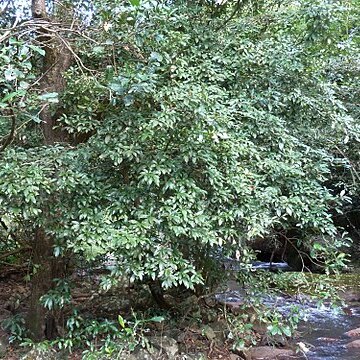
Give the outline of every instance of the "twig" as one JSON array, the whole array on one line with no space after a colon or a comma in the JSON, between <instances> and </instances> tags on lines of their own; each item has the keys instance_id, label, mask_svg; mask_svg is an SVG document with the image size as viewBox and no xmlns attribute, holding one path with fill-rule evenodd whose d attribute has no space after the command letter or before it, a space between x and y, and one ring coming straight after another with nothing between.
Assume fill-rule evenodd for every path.
<instances>
[{"instance_id":1,"label":"twig","mask_svg":"<svg viewBox=\"0 0 360 360\"><path fill-rule=\"evenodd\" d=\"M18 269L24 267L24 264L16 264L7 262L0 260L0 264L13 267L13 268Z\"/></svg>"},{"instance_id":2,"label":"twig","mask_svg":"<svg viewBox=\"0 0 360 360\"><path fill-rule=\"evenodd\" d=\"M96 72L96 70L90 69L85 66L80 58L73 50L66 40L58 34L55 35L62 41L65 46L70 52L74 57L79 66L84 69L90 72Z\"/></svg>"},{"instance_id":3,"label":"twig","mask_svg":"<svg viewBox=\"0 0 360 360\"><path fill-rule=\"evenodd\" d=\"M0 38L0 43L10 35L12 30L15 28L16 28L17 25L20 20L20 16L21 15L17 14L16 18L12 27L5 32L5 34L1 37ZM5 9L6 11L6 8Z\"/></svg>"},{"instance_id":4,"label":"twig","mask_svg":"<svg viewBox=\"0 0 360 360\"><path fill-rule=\"evenodd\" d=\"M300 250L292 243L291 239L286 236L280 232L277 233L284 238L295 250L299 255L302 263L302 271L305 269L310 272L312 271L306 266L305 265L304 261L303 256L307 257L308 259L313 265L318 266L324 266L325 264L325 263L320 261L316 262L305 252Z\"/></svg>"}]
</instances>

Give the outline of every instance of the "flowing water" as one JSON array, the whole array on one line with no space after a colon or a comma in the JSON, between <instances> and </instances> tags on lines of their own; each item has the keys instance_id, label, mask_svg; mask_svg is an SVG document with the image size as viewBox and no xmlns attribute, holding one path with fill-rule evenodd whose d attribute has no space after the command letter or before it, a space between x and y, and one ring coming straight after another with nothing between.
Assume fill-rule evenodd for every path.
<instances>
[{"instance_id":1,"label":"flowing water","mask_svg":"<svg viewBox=\"0 0 360 360\"><path fill-rule=\"evenodd\" d=\"M330 308L317 309L315 308L310 311L312 313L307 322L300 325L300 330L302 333L301 341L309 345L311 351L306 354L309 360L360 360L360 349L348 349L345 345L354 340L344 335L345 332L360 327L360 307L349 308L349 314L340 313Z\"/></svg>"},{"instance_id":2,"label":"flowing water","mask_svg":"<svg viewBox=\"0 0 360 360\"><path fill-rule=\"evenodd\" d=\"M350 338L344 334L349 331L360 327L360 305L358 302L348 301L345 311L338 309L331 308L330 306L317 307L310 303L304 306L304 310L308 315L308 321L302 323L300 327L302 334L301 340L305 343L311 344L310 349L311 351L307 353L308 360L360 360L360 349L349 349L346 345L358 338ZM353 292L353 300L359 300L359 274L344 274L337 279L337 286L344 286L349 295Z\"/></svg>"},{"instance_id":3,"label":"flowing water","mask_svg":"<svg viewBox=\"0 0 360 360\"><path fill-rule=\"evenodd\" d=\"M276 309L284 315L288 315L295 304L299 308L304 320L299 326L300 338L295 341L302 342L310 350L306 354L308 360L360 360L360 349L350 349L345 346L356 338L350 338L344 335L346 332L360 327L360 303L349 302L345 312L341 309L337 308L333 308L327 305L319 306L315 303L305 296L298 298L287 296L264 296L261 302L270 306L276 304ZM244 291L238 284L237 287L232 283L229 290L216 295L217 300L223 303L241 303L244 299ZM340 280L346 285L351 287L358 287L359 275L351 276L346 275ZM349 279L353 282L355 284L349 284Z\"/></svg>"}]
</instances>

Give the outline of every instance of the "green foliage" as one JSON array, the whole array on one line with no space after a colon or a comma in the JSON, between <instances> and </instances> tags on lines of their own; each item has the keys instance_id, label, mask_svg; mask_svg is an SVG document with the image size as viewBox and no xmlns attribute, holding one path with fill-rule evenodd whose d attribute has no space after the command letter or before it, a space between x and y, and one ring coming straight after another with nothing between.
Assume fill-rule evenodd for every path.
<instances>
[{"instance_id":1,"label":"green foliage","mask_svg":"<svg viewBox=\"0 0 360 360\"><path fill-rule=\"evenodd\" d=\"M25 325L25 319L20 315L18 314L6 319L2 322L2 327L10 333L10 335L9 339L10 343L23 340L27 335L27 331Z\"/></svg>"},{"instance_id":2,"label":"green foliage","mask_svg":"<svg viewBox=\"0 0 360 360\"><path fill-rule=\"evenodd\" d=\"M330 303L335 308L342 304L338 294L339 286L337 278L324 275L299 272L287 272L271 273L267 271L244 269L238 275L239 282L245 284L244 300L242 305L236 310L238 314L234 315L230 313L226 315L229 331L228 338L232 341L234 349L242 349L256 344L260 341L259 332L265 332L265 340L269 343L277 344L286 342L291 337L296 335L300 321L307 321L307 306L320 307L326 302L329 307ZM288 303L289 295L298 301Z\"/></svg>"},{"instance_id":3,"label":"green foliage","mask_svg":"<svg viewBox=\"0 0 360 360\"><path fill-rule=\"evenodd\" d=\"M234 315L229 313L226 317L228 328L229 328L228 339L232 341L233 348L238 350L257 345L261 339L259 333L264 332L264 337L268 343L278 344L282 342L286 343L289 338L295 335L298 326L303 317L299 306L294 304L284 313L276 307L281 305L275 303L271 306L263 303L267 296L273 296L277 293L270 291L266 293L253 290L248 292L244 304L240 306L238 310L239 314ZM257 279L257 290L264 288L265 289L266 285Z\"/></svg>"},{"instance_id":4,"label":"green foliage","mask_svg":"<svg viewBox=\"0 0 360 360\"><path fill-rule=\"evenodd\" d=\"M137 347L150 347L144 333L148 331L147 326L152 323L158 323L164 320L160 315L145 319L139 319L134 313L132 321L125 320L120 314L117 321L112 321L105 319L100 320L85 318L78 314L77 310L74 310L72 315L68 317L66 324L66 336L60 337L53 341L45 341L41 343L35 343L28 338L20 337L22 341L22 346L32 347L44 350L51 348L55 348L65 354L71 353L74 348L79 348L83 349L82 358L88 360L103 358L106 359L115 357L119 358L133 351Z\"/></svg>"},{"instance_id":5,"label":"green foliage","mask_svg":"<svg viewBox=\"0 0 360 360\"><path fill-rule=\"evenodd\" d=\"M204 1L143 1L108 1L81 2L75 10L85 31L59 30L76 55L71 67L64 73L65 88L61 93L44 91L37 86L43 70L41 64L45 54L30 30L25 33L15 27L0 49L0 218L7 218L13 231L27 234L27 241L33 246L35 230L41 227L54 241L54 256L86 257L89 264L110 253L115 262L112 274L102 285L108 289L123 275L134 281L159 280L164 288L182 286L191 289L211 278L211 264L218 247L244 261L254 240L261 238L275 238L279 233L295 230L299 233L296 246L307 248L310 257L317 258L332 271L344 264L344 254L338 253L344 242L331 217L350 198L339 189L352 187L353 194L358 191L350 171L356 171L359 132L357 98L358 63L356 59L359 42L357 2L304 1L279 3L275 1L247 2L220 4ZM46 107L56 121L56 128L66 133L66 142L50 145L44 142L42 112ZM43 302L46 307L62 306L70 301L69 288L63 286L59 294L57 290L44 295ZM274 317L270 333L286 335L291 331ZM102 334L111 330L115 324L106 323L100 330Z\"/></svg>"},{"instance_id":6,"label":"green foliage","mask_svg":"<svg viewBox=\"0 0 360 360\"><path fill-rule=\"evenodd\" d=\"M43 304L44 307L50 310L58 309L62 309L66 305L70 304L71 300L71 290L68 282L61 279L54 279L54 282L56 282L56 287L48 292L42 296L40 300Z\"/></svg>"}]
</instances>

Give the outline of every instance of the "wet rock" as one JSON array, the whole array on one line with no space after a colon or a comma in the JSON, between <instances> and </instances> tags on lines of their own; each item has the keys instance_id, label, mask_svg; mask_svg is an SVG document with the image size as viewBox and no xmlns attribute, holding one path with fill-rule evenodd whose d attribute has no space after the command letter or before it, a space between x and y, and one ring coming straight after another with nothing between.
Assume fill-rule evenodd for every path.
<instances>
[{"instance_id":1,"label":"wet rock","mask_svg":"<svg viewBox=\"0 0 360 360\"><path fill-rule=\"evenodd\" d=\"M288 343L287 341L283 336L279 335L275 335L271 337L271 341L270 342L268 336L264 333L262 334L258 333L258 335L260 339L259 346L266 346L279 348L281 349L286 348L286 347Z\"/></svg>"},{"instance_id":2,"label":"wet rock","mask_svg":"<svg viewBox=\"0 0 360 360\"><path fill-rule=\"evenodd\" d=\"M229 330L228 325L224 319L220 320L217 320L211 323L210 325L214 332L216 336L216 341L220 343L224 343L226 341Z\"/></svg>"},{"instance_id":3,"label":"wet rock","mask_svg":"<svg viewBox=\"0 0 360 360\"><path fill-rule=\"evenodd\" d=\"M182 309L186 309L188 311L197 309L199 305L198 303L199 301L198 297L194 295L187 297L180 305L180 306Z\"/></svg>"},{"instance_id":4,"label":"wet rock","mask_svg":"<svg viewBox=\"0 0 360 360\"><path fill-rule=\"evenodd\" d=\"M284 349L276 348L269 346L259 346L261 347L256 347L251 350L251 355L250 359L253 360L297 360L306 359L306 357L302 354L298 354L294 351L290 349Z\"/></svg>"},{"instance_id":5,"label":"wet rock","mask_svg":"<svg viewBox=\"0 0 360 360\"><path fill-rule=\"evenodd\" d=\"M179 351L178 343L175 339L165 336L155 336L149 338L149 343L150 341L151 346L155 348L154 354L160 355L165 354L169 360L175 359Z\"/></svg>"},{"instance_id":6,"label":"wet rock","mask_svg":"<svg viewBox=\"0 0 360 360\"><path fill-rule=\"evenodd\" d=\"M351 342L346 345L347 348L358 349L360 349L360 340L355 340Z\"/></svg>"},{"instance_id":7,"label":"wet rock","mask_svg":"<svg viewBox=\"0 0 360 360\"><path fill-rule=\"evenodd\" d=\"M351 302L351 303L360 301L360 292L357 290L351 289L347 289L343 292L339 292L339 297L343 300L348 303Z\"/></svg>"},{"instance_id":8,"label":"wet rock","mask_svg":"<svg viewBox=\"0 0 360 360\"><path fill-rule=\"evenodd\" d=\"M184 332L183 330L176 328L172 329L168 329L163 331L163 336L164 336L175 339L178 342L180 342L179 339L180 338L183 336Z\"/></svg>"},{"instance_id":9,"label":"wet rock","mask_svg":"<svg viewBox=\"0 0 360 360\"><path fill-rule=\"evenodd\" d=\"M243 307L244 303L243 301L239 301L237 302L227 302L226 305L228 309L232 314L237 315L238 315L243 312Z\"/></svg>"},{"instance_id":10,"label":"wet rock","mask_svg":"<svg viewBox=\"0 0 360 360\"><path fill-rule=\"evenodd\" d=\"M217 302L217 301L215 297L216 296L205 296L204 298L204 302L206 306L212 308L216 306Z\"/></svg>"},{"instance_id":11,"label":"wet rock","mask_svg":"<svg viewBox=\"0 0 360 360\"><path fill-rule=\"evenodd\" d=\"M357 329L353 329L345 333L344 335L348 337L360 337L360 328L355 328Z\"/></svg>"}]
</instances>

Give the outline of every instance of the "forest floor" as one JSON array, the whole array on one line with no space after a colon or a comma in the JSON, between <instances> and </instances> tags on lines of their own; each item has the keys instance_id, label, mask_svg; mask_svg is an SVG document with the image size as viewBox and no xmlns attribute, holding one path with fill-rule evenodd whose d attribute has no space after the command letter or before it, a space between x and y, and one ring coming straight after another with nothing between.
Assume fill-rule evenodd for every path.
<instances>
[{"instance_id":1,"label":"forest floor","mask_svg":"<svg viewBox=\"0 0 360 360\"><path fill-rule=\"evenodd\" d=\"M95 274L83 276L78 274L73 277L74 287L72 291L71 307L76 307L83 318L90 318L116 320L119 315L126 319L130 319L135 316L143 317L146 326L140 329L139 335L147 338L164 337L176 340L179 354L189 354L176 358L183 359L215 359L228 360L241 359L231 351L231 344L227 340L225 334L227 327L223 306L212 299L201 299L188 293L178 294L178 296L167 295L165 299L177 309L176 315L167 313L156 307L147 286L137 286L123 285L106 292L99 291L100 275ZM8 343L10 333L8 320L16 317L25 318L27 311L27 302L30 292L30 286L26 280L27 268L21 267L3 266L0 270L0 322L2 326L0 330L0 341L7 350L1 354L1 344L0 348L0 358L7 360L19 360L27 350L20 346L18 342ZM81 359L81 350L77 350L63 358L73 360ZM162 316L166 319L161 322L149 322L145 320L155 316ZM70 311L70 306L62 314L63 324ZM11 326L16 326L14 321ZM159 356L158 358L167 358Z\"/></svg>"},{"instance_id":2,"label":"forest floor","mask_svg":"<svg viewBox=\"0 0 360 360\"><path fill-rule=\"evenodd\" d=\"M252 350L259 353L258 357L251 355L253 360L262 358L271 351L283 351L290 356L285 359L298 359L293 347L285 341L276 343L281 348L271 348L266 335L266 326L259 324L251 316L251 309L247 308L246 316L250 316L247 321L252 322L253 327L248 331L237 321L243 314L237 302L222 304L216 297L218 290L209 295L197 296L188 291L168 292L164 297L174 311L160 309L154 300L147 285L134 284L124 281L117 287L113 287L108 291L100 291L103 271L82 271L75 271L71 277L72 282L71 301L57 317L59 337L63 335L66 321L71 315L72 309L76 308L80 316L85 320L97 320L100 324L107 319L115 322L121 331L118 321L119 315L125 322L127 327L135 334L134 338L139 344L144 339L146 344L157 349L149 358L147 350L138 345L138 356L117 358L121 360L154 359L159 360L231 360L246 359L247 353L234 350L234 338L240 333L248 343L255 338L260 346ZM24 354L29 354L29 348L23 348L17 340L9 344L8 340L12 329L19 333L22 323L13 319L25 319L28 310L27 303L30 293L30 286L27 280L27 269L24 265L15 267L9 264L0 268L0 340L0 360L21 360ZM338 285L345 286L348 290L342 293L342 298L357 309L360 300L359 273L343 274ZM81 360L84 348L53 358L61 360ZM227 280L226 285L227 291L239 290L239 283L234 280ZM351 307L343 309L353 320L349 325L356 326L358 318L353 316ZM102 334L90 340L101 343ZM169 356L167 352L175 352L176 356ZM135 320L139 320L138 326L134 327ZM52 360L47 356L42 360ZM162 346L157 346L160 340ZM157 321L162 317L164 321ZM167 347L162 345L168 343Z\"/></svg>"}]
</instances>

